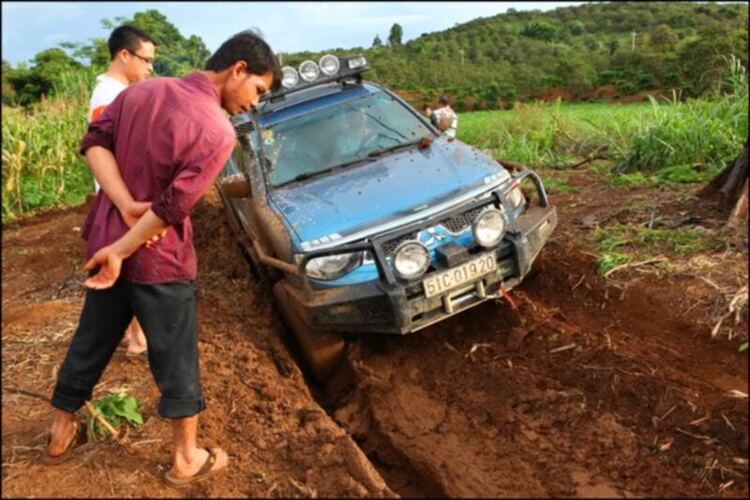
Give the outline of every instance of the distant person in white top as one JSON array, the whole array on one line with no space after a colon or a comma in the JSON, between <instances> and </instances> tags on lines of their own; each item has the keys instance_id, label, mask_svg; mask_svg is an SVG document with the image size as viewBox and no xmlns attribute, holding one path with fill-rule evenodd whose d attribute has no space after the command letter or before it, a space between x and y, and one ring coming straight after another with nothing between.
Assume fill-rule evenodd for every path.
<instances>
[{"instance_id":1,"label":"distant person in white top","mask_svg":"<svg viewBox=\"0 0 750 500\"><path fill-rule=\"evenodd\" d=\"M128 85L142 81L153 73L153 64L155 53L155 43L153 39L141 30L132 26L124 25L115 29L109 37L108 44L111 60L107 72L96 77L96 84L90 101L89 112L89 122L93 122L102 114L105 109ZM147 353L147 345L146 338L142 329L135 316L123 337L123 343L127 345L127 355L141 355ZM94 180L96 193L100 188L99 184ZM126 221L130 226L137 218L131 221Z\"/></svg>"},{"instance_id":2,"label":"distant person in white top","mask_svg":"<svg viewBox=\"0 0 750 500\"><path fill-rule=\"evenodd\" d=\"M453 111L449 104L449 100L447 96L443 95L439 99L440 107L433 111L430 107L425 108L426 114L430 119L434 126L435 126L448 137L455 138L458 122L457 114Z\"/></svg>"}]
</instances>

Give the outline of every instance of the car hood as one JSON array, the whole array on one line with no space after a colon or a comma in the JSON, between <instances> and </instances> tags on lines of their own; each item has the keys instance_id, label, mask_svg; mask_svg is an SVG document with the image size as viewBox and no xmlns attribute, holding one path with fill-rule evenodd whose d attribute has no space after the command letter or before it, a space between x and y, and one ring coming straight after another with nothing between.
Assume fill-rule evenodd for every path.
<instances>
[{"instance_id":1,"label":"car hood","mask_svg":"<svg viewBox=\"0 0 750 500\"><path fill-rule=\"evenodd\" d=\"M509 176L502 166L478 150L458 141L448 141L441 138L434 141L429 148L420 151L416 146L405 151L394 152L374 161L300 183L291 184L269 192L269 198L283 217L298 249L327 236L342 237L427 209L485 185L489 188L489 177L495 175L494 184Z\"/></svg>"}]
</instances>

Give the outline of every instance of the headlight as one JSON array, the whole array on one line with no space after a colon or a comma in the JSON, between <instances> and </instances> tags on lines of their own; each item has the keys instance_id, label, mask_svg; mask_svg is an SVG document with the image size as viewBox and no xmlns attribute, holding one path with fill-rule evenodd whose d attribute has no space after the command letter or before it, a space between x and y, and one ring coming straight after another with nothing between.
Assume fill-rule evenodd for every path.
<instances>
[{"instance_id":1,"label":"headlight","mask_svg":"<svg viewBox=\"0 0 750 500\"><path fill-rule=\"evenodd\" d=\"M312 82L318 77L320 73L320 69L314 61L308 60L301 63L299 69L299 73L302 79L308 82Z\"/></svg>"},{"instance_id":2,"label":"headlight","mask_svg":"<svg viewBox=\"0 0 750 500\"><path fill-rule=\"evenodd\" d=\"M282 69L282 80L281 85L286 88L292 88L297 85L299 80L299 76L296 70L293 67L287 66Z\"/></svg>"},{"instance_id":3,"label":"headlight","mask_svg":"<svg viewBox=\"0 0 750 500\"><path fill-rule=\"evenodd\" d=\"M417 277L423 274L429 266L430 262L430 257L429 252L425 246L418 242L414 241L406 241L398 246L394 252L393 263L394 270L399 277L409 280Z\"/></svg>"},{"instance_id":4,"label":"headlight","mask_svg":"<svg viewBox=\"0 0 750 500\"><path fill-rule=\"evenodd\" d=\"M483 247L488 248L496 246L502 239L505 229L505 222L502 213L498 210L492 208L481 213L475 220L472 226L474 238Z\"/></svg>"},{"instance_id":5,"label":"headlight","mask_svg":"<svg viewBox=\"0 0 750 500\"><path fill-rule=\"evenodd\" d=\"M507 198L513 208L514 209L521 205L524 201L524 196L519 185L517 184L507 193Z\"/></svg>"},{"instance_id":6,"label":"headlight","mask_svg":"<svg viewBox=\"0 0 750 500\"><path fill-rule=\"evenodd\" d=\"M338 72L340 67L339 59L336 56L329 54L322 56L319 62L319 66L321 70L325 75L330 76Z\"/></svg>"},{"instance_id":7,"label":"headlight","mask_svg":"<svg viewBox=\"0 0 750 500\"><path fill-rule=\"evenodd\" d=\"M362 261L363 252L354 252L350 253L338 254L314 258L306 263L305 270L307 275L313 278L324 280L332 280L342 276L360 265Z\"/></svg>"}]
</instances>

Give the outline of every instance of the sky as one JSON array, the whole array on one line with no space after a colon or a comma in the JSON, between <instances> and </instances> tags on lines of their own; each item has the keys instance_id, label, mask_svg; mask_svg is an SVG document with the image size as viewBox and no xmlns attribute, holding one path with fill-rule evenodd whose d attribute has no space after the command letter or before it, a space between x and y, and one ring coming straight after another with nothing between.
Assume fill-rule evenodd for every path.
<instances>
[{"instance_id":1,"label":"sky","mask_svg":"<svg viewBox=\"0 0 750 500\"><path fill-rule=\"evenodd\" d=\"M402 25L404 42L429 32L440 31L476 18L504 13L507 9L544 11L585 2L293 2L287 3L265 2L8 2L2 1L2 58L15 66L19 62L28 61L41 50L57 46L62 42L85 42L94 37L107 38L110 32L101 26L100 19L113 19L118 16L132 17L134 13L148 9L158 9L186 37L195 34L201 37L212 53L231 35L248 28L258 28L276 52L318 51L333 48L370 47L376 34L386 43L391 26L395 23Z\"/></svg>"}]
</instances>

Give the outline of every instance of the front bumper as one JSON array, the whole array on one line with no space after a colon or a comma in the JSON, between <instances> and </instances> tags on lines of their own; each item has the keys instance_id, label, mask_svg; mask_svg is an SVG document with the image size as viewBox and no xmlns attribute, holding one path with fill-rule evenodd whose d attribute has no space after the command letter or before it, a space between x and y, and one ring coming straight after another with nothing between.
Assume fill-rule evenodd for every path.
<instances>
[{"instance_id":1,"label":"front bumper","mask_svg":"<svg viewBox=\"0 0 750 500\"><path fill-rule=\"evenodd\" d=\"M307 286L300 288L286 281L282 282L293 305L311 328L353 333L360 332L402 334L411 333L493 298L500 289L508 290L519 284L528 273L534 261L557 224L557 215L555 207L549 205L539 177L533 176L543 206L528 207L514 222L499 246L491 251L477 246L470 250L470 259L489 253L493 253L497 264L497 269L457 288L428 298L422 281L447 269L438 268L409 283L396 279L386 265L381 269L382 279L362 284L317 290ZM382 263L386 260L378 254L381 247L376 240L373 251Z\"/></svg>"}]
</instances>

